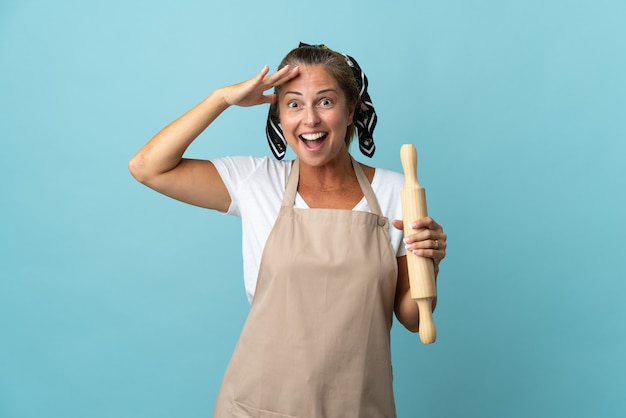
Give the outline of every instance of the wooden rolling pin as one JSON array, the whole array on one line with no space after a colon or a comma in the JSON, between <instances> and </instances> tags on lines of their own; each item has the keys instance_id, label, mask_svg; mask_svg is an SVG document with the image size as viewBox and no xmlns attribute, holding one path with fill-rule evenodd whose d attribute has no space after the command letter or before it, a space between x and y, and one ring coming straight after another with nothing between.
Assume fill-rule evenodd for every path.
<instances>
[{"instance_id":1,"label":"wooden rolling pin","mask_svg":"<svg viewBox=\"0 0 626 418\"><path fill-rule=\"evenodd\" d=\"M420 321L419 329L420 339L424 344L434 343L436 338L436 330L432 314L432 306L436 293L433 259L417 256L408 251L406 256L410 285L411 296L416 302L418 306ZM410 227L412 222L427 216L425 189L418 183L417 174L417 154L414 144L404 144L401 148L400 155L405 178L405 184L401 191L401 195L404 229L404 235L408 236L417 232Z\"/></svg>"}]
</instances>

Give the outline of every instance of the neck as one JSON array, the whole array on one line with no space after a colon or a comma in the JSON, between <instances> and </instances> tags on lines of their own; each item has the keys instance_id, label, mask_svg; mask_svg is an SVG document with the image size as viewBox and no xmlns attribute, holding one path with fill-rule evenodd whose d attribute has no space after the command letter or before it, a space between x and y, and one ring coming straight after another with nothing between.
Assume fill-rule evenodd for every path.
<instances>
[{"instance_id":1,"label":"neck","mask_svg":"<svg viewBox=\"0 0 626 418\"><path fill-rule=\"evenodd\" d=\"M308 189L322 191L330 191L344 188L347 183L353 182L356 178L350 155L346 152L345 157L321 166L309 166L300 162L300 174L299 185Z\"/></svg>"}]
</instances>

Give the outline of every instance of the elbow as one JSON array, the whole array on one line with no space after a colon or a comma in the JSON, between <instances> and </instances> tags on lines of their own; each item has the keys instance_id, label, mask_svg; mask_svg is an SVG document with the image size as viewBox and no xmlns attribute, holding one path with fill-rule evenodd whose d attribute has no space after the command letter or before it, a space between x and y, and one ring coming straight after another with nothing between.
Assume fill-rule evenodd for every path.
<instances>
[{"instance_id":1,"label":"elbow","mask_svg":"<svg viewBox=\"0 0 626 418\"><path fill-rule=\"evenodd\" d=\"M145 169L145 165L142 158L136 155L128 161L128 167L129 171L134 178L141 183L145 184L147 180L147 174Z\"/></svg>"},{"instance_id":2,"label":"elbow","mask_svg":"<svg viewBox=\"0 0 626 418\"><path fill-rule=\"evenodd\" d=\"M420 323L419 318L419 312L411 312L411 314L397 310L396 311L396 317L400 323L406 329L412 333L419 333L419 327Z\"/></svg>"},{"instance_id":3,"label":"elbow","mask_svg":"<svg viewBox=\"0 0 626 418\"><path fill-rule=\"evenodd\" d=\"M408 331L412 333L418 333L419 331L419 321L417 321L417 322L409 324L403 324Z\"/></svg>"}]
</instances>

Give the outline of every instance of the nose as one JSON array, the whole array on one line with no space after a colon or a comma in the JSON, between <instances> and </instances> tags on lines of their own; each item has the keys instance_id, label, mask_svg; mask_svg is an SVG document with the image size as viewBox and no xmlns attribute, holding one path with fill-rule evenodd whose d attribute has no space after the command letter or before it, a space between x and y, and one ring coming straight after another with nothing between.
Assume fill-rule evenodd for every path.
<instances>
[{"instance_id":1,"label":"nose","mask_svg":"<svg viewBox=\"0 0 626 418\"><path fill-rule=\"evenodd\" d=\"M310 126L316 126L320 121L319 115L316 108L314 107L310 107L305 110L304 119L304 121L305 125Z\"/></svg>"}]
</instances>

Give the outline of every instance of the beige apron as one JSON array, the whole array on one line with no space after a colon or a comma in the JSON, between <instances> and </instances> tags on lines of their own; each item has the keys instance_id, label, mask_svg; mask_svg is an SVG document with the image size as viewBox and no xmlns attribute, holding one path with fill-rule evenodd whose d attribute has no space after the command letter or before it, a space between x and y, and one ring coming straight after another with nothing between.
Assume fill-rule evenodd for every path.
<instances>
[{"instance_id":1,"label":"beige apron","mask_svg":"<svg viewBox=\"0 0 626 418\"><path fill-rule=\"evenodd\" d=\"M293 207L299 176L299 163L296 159L289 177L283 202L276 222L269 236L263 253L255 294L246 323L225 374L215 406L214 417L247 417L268 418L287 417L328 418L370 417L374 418L395 417L390 350L390 334L397 276L396 255L390 243L387 219L382 216L376 197L361 167L353 160L353 166L372 213L359 211L327 209L297 209Z\"/></svg>"}]
</instances>

